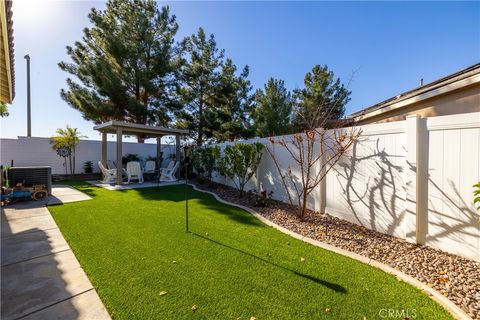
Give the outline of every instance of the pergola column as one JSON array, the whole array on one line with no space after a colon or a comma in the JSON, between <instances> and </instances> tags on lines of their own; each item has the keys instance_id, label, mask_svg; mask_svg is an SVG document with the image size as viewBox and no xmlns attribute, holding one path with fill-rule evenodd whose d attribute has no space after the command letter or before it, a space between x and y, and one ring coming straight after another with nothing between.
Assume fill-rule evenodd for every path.
<instances>
[{"instance_id":1,"label":"pergola column","mask_svg":"<svg viewBox=\"0 0 480 320\"><path fill-rule=\"evenodd\" d=\"M156 165L157 169L160 169L161 165L161 155L162 157L161 150L161 142L162 136L158 136L156 140L157 145L156 148Z\"/></svg>"},{"instance_id":2,"label":"pergola column","mask_svg":"<svg viewBox=\"0 0 480 320\"><path fill-rule=\"evenodd\" d=\"M107 134L116 134L116 143L117 147L116 152L116 165L117 175L116 180L117 184L122 184L122 145L123 135L131 136L138 135L146 137L156 138L157 142L156 153L157 151L157 165L158 169L161 165L159 160L161 153L161 138L166 135L171 136L176 135L175 157L177 161L181 159L181 137L188 134L188 130L181 129L167 128L127 122L112 120L95 126L94 129L102 132L102 156L101 160L106 167L108 162L107 145Z\"/></svg>"},{"instance_id":3,"label":"pergola column","mask_svg":"<svg viewBox=\"0 0 480 320\"><path fill-rule=\"evenodd\" d=\"M102 156L101 161L104 167L107 168L107 134L106 132L102 132Z\"/></svg>"},{"instance_id":4,"label":"pergola column","mask_svg":"<svg viewBox=\"0 0 480 320\"><path fill-rule=\"evenodd\" d=\"M116 159L117 174L116 176L117 184L122 184L122 139L123 133L121 128L117 128L116 133L117 134L116 143L117 148Z\"/></svg>"},{"instance_id":5,"label":"pergola column","mask_svg":"<svg viewBox=\"0 0 480 320\"><path fill-rule=\"evenodd\" d=\"M176 137L176 161L180 161L181 150L180 149L180 142L181 136L177 134L175 137Z\"/></svg>"}]
</instances>

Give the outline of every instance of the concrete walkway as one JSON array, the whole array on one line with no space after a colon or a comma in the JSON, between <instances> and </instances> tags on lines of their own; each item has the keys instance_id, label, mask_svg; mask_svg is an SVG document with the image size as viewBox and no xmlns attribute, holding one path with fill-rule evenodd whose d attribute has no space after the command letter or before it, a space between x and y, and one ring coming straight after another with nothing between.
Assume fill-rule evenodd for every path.
<instances>
[{"instance_id":1,"label":"concrete walkway","mask_svg":"<svg viewBox=\"0 0 480 320\"><path fill-rule=\"evenodd\" d=\"M80 191L72 187L65 185L53 185L52 188L52 193L49 197L47 201L47 206L53 205L57 205L65 203L81 201L89 200L92 198Z\"/></svg>"},{"instance_id":2,"label":"concrete walkway","mask_svg":"<svg viewBox=\"0 0 480 320\"><path fill-rule=\"evenodd\" d=\"M46 201L40 202L30 201L10 205L1 209L1 320L26 319L110 319L109 315L85 273L64 238L46 206Z\"/></svg>"}]
</instances>

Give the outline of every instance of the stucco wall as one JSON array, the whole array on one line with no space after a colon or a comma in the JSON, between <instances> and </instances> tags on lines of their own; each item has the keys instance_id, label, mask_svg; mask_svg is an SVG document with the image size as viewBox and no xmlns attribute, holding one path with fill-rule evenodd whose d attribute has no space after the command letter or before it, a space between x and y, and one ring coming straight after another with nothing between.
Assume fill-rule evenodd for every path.
<instances>
[{"instance_id":1,"label":"stucco wall","mask_svg":"<svg viewBox=\"0 0 480 320\"><path fill-rule=\"evenodd\" d=\"M477 83L468 87L464 87L455 91L441 95L387 112L359 121L357 125L363 125L371 123L380 123L405 120L407 115L417 114L424 118L465 113L480 112L480 84Z\"/></svg>"}]
</instances>

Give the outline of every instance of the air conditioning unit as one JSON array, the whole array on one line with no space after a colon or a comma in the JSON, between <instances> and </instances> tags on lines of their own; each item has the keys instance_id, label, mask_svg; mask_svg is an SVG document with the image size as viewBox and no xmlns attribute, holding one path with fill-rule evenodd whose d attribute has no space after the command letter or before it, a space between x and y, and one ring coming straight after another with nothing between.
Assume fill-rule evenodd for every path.
<instances>
[{"instance_id":1,"label":"air conditioning unit","mask_svg":"<svg viewBox=\"0 0 480 320\"><path fill-rule=\"evenodd\" d=\"M10 185L14 187L17 183L21 183L25 186L44 185L47 189L49 194L51 194L52 182L51 171L51 167L45 166L30 166L28 167L10 167L8 171L8 177Z\"/></svg>"}]
</instances>

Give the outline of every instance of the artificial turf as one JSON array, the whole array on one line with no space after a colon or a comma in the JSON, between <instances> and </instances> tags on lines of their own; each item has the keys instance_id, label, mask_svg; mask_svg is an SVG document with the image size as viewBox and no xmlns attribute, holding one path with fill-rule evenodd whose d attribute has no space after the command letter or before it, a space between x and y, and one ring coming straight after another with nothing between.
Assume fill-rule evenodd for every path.
<instances>
[{"instance_id":1,"label":"artificial turf","mask_svg":"<svg viewBox=\"0 0 480 320\"><path fill-rule=\"evenodd\" d=\"M250 319L254 317L258 319L380 319L394 310L397 319L452 319L446 311L422 292L378 269L300 241L263 224L246 211L220 203L210 195L189 189L190 233L185 233L185 206L183 185L120 191L110 191L81 182L71 182L73 186L93 197L93 200L67 204L49 208L62 232L93 284L113 319Z\"/></svg>"}]
</instances>

